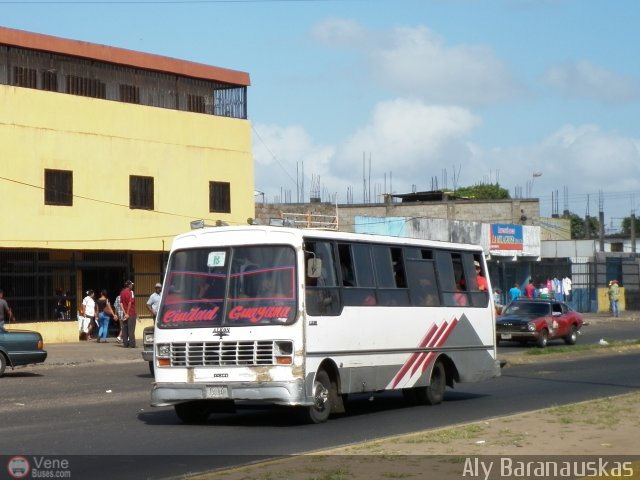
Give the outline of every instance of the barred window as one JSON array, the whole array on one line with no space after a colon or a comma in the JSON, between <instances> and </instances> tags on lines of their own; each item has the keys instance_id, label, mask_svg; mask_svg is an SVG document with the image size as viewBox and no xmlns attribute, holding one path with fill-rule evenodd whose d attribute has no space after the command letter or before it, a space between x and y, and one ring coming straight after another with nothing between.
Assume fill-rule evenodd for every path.
<instances>
[{"instance_id":1,"label":"barred window","mask_svg":"<svg viewBox=\"0 0 640 480\"><path fill-rule=\"evenodd\" d=\"M120 101L130 103L140 104L140 90L138 86L123 84L119 85Z\"/></svg>"},{"instance_id":2,"label":"barred window","mask_svg":"<svg viewBox=\"0 0 640 480\"><path fill-rule=\"evenodd\" d=\"M152 177L130 175L130 209L137 209L154 210L154 178Z\"/></svg>"},{"instance_id":3,"label":"barred window","mask_svg":"<svg viewBox=\"0 0 640 480\"><path fill-rule=\"evenodd\" d=\"M231 213L230 204L230 182L213 182L209 182L209 208L210 212L221 213Z\"/></svg>"},{"instance_id":4,"label":"barred window","mask_svg":"<svg viewBox=\"0 0 640 480\"><path fill-rule=\"evenodd\" d=\"M72 75L67 75L66 80L67 80L66 93L95 98L106 98L106 84L97 79L93 79L89 78Z\"/></svg>"},{"instance_id":5,"label":"barred window","mask_svg":"<svg viewBox=\"0 0 640 480\"><path fill-rule=\"evenodd\" d=\"M73 171L45 169L44 187L45 201L46 206L47 205L73 206Z\"/></svg>"},{"instance_id":6,"label":"barred window","mask_svg":"<svg viewBox=\"0 0 640 480\"><path fill-rule=\"evenodd\" d=\"M192 112L201 113L205 113L205 100L203 96L189 94L187 97L187 110Z\"/></svg>"},{"instance_id":7,"label":"barred window","mask_svg":"<svg viewBox=\"0 0 640 480\"><path fill-rule=\"evenodd\" d=\"M14 66L14 80L13 84L17 86L31 88L37 88L37 72L35 69L17 66Z\"/></svg>"},{"instance_id":8,"label":"barred window","mask_svg":"<svg viewBox=\"0 0 640 480\"><path fill-rule=\"evenodd\" d=\"M42 74L42 90L52 91L57 92L58 90L58 84L57 73L54 71L43 71Z\"/></svg>"}]
</instances>

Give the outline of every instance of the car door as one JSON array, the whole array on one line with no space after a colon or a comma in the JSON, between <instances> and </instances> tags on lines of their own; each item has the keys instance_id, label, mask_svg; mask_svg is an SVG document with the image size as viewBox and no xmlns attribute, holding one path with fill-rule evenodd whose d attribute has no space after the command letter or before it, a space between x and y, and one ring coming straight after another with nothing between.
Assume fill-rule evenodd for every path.
<instances>
[{"instance_id":1,"label":"car door","mask_svg":"<svg viewBox=\"0 0 640 480\"><path fill-rule=\"evenodd\" d=\"M562 303L555 302L552 306L552 312L554 327L554 337L563 337L568 333L569 317L567 310Z\"/></svg>"}]
</instances>

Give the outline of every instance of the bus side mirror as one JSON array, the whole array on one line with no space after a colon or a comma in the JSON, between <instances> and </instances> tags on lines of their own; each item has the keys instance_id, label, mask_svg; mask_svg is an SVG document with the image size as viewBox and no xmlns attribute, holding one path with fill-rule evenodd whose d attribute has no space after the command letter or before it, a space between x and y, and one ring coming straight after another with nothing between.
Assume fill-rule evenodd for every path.
<instances>
[{"instance_id":1,"label":"bus side mirror","mask_svg":"<svg viewBox=\"0 0 640 480\"><path fill-rule=\"evenodd\" d=\"M307 277L312 278L318 278L321 276L322 268L322 260L316 257L308 258L306 273Z\"/></svg>"}]
</instances>

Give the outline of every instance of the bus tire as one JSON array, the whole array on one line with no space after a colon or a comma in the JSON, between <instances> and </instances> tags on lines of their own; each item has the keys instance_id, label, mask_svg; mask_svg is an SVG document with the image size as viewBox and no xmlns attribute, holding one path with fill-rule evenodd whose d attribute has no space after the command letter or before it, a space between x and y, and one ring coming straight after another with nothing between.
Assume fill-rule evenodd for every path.
<instances>
[{"instance_id":1,"label":"bus tire","mask_svg":"<svg viewBox=\"0 0 640 480\"><path fill-rule=\"evenodd\" d=\"M201 424L206 423L211 412L207 401L191 401L189 402L181 403L174 405L175 413L182 422L186 424Z\"/></svg>"},{"instance_id":2,"label":"bus tire","mask_svg":"<svg viewBox=\"0 0 640 480\"><path fill-rule=\"evenodd\" d=\"M435 405L442 403L444 396L446 385L446 374L444 364L439 360L437 360L433 367L428 387L420 387L414 390L420 404Z\"/></svg>"},{"instance_id":3,"label":"bus tire","mask_svg":"<svg viewBox=\"0 0 640 480\"><path fill-rule=\"evenodd\" d=\"M308 420L312 423L323 423L327 421L331 413L331 400L332 393L331 391L333 387L328 374L323 370L319 370L314 381L313 390L313 398L314 404L306 409Z\"/></svg>"},{"instance_id":4,"label":"bus tire","mask_svg":"<svg viewBox=\"0 0 640 480\"><path fill-rule=\"evenodd\" d=\"M6 368L7 362L3 353L1 351L0 353L0 376L1 378L4 374Z\"/></svg>"}]
</instances>

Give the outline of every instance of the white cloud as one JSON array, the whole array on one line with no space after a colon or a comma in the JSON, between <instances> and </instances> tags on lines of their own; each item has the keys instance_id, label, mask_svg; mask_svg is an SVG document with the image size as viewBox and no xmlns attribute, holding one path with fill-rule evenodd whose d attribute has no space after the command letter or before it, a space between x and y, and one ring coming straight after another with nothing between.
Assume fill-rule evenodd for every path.
<instances>
[{"instance_id":1,"label":"white cloud","mask_svg":"<svg viewBox=\"0 0 640 480\"><path fill-rule=\"evenodd\" d=\"M367 58L371 75L382 85L393 90L401 96L418 96L428 103L477 106L505 101L521 93L523 88L513 77L506 65L486 45L447 45L443 37L423 26L413 27L399 27L383 32L378 32L366 30L353 21L330 19L317 24L312 31L312 36L315 40L328 46L357 49Z\"/></svg>"},{"instance_id":2,"label":"white cloud","mask_svg":"<svg viewBox=\"0 0 640 480\"><path fill-rule=\"evenodd\" d=\"M369 162L371 158L372 188L378 185L382 190L385 176L393 179L394 193L407 193L415 183L419 189L430 189L430 179L441 175L443 168L453 169L456 165L468 174L467 181L472 183L477 168L484 168L475 164L477 158L465 139L481 122L480 118L459 107L430 106L416 100L398 99L377 104L366 126L356 131L339 145L317 145L301 127L282 128L273 126L256 125L260 138L254 137L254 153L256 161L256 189L270 192L270 198L279 194L282 186L293 191L295 201L296 183L296 163L299 169L304 161L305 179L305 190L308 196L312 176L319 177L324 191L345 201L347 189L358 192L357 197L362 193L363 157L365 161L366 176L368 182Z\"/></svg>"},{"instance_id":3,"label":"white cloud","mask_svg":"<svg viewBox=\"0 0 640 480\"><path fill-rule=\"evenodd\" d=\"M520 186L524 196L527 182L532 180L532 172L537 171L542 172L542 177L536 179L533 194L542 197L541 204L550 214L552 193L560 197L556 202L561 214L564 207L564 194L566 186L570 210L581 215L585 212L587 196L589 193L591 202L590 211L591 215L597 215L598 207L598 193L602 191L605 197L605 210L610 215L616 209L616 217L629 214L628 196L616 194L616 192L640 190L640 141L604 131L594 125L564 125L537 144L489 152L492 162L501 172L501 183L513 193L516 186ZM622 196L622 204L616 206L611 198Z\"/></svg>"},{"instance_id":4,"label":"white cloud","mask_svg":"<svg viewBox=\"0 0 640 480\"><path fill-rule=\"evenodd\" d=\"M569 62L553 66L546 72L545 79L548 84L562 94L572 98L582 98L605 103L624 103L638 100L640 91L640 83L636 79L616 73L588 61Z\"/></svg>"},{"instance_id":5,"label":"white cloud","mask_svg":"<svg viewBox=\"0 0 640 480\"><path fill-rule=\"evenodd\" d=\"M332 145L317 145L307 132L301 126L292 126L282 127L274 125L259 125L254 126L253 151L255 163L255 188L266 193L272 202L276 196L283 200L288 196L290 201L297 201L297 189L303 187L307 193L311 187L310 178L314 175L323 177L332 170L331 161L334 157L335 149Z\"/></svg>"}]
</instances>

